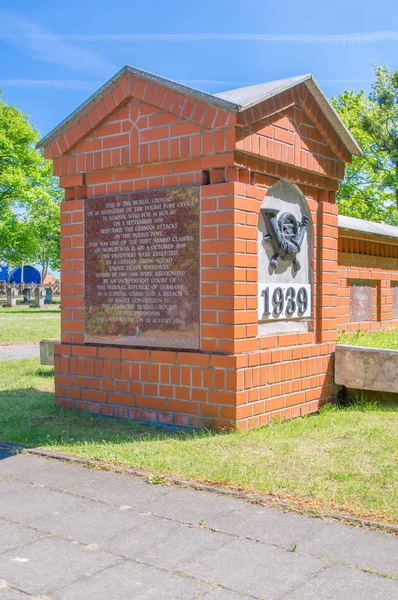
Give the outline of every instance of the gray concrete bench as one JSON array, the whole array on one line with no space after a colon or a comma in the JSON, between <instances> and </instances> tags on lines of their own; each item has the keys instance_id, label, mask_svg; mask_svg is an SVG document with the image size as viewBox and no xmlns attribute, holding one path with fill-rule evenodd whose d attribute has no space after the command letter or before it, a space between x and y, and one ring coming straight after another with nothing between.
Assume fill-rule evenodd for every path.
<instances>
[{"instance_id":1,"label":"gray concrete bench","mask_svg":"<svg viewBox=\"0 0 398 600\"><path fill-rule=\"evenodd\" d=\"M398 351L394 350L364 347L337 345L335 353L335 384L346 388L394 393L398 393Z\"/></svg>"}]
</instances>

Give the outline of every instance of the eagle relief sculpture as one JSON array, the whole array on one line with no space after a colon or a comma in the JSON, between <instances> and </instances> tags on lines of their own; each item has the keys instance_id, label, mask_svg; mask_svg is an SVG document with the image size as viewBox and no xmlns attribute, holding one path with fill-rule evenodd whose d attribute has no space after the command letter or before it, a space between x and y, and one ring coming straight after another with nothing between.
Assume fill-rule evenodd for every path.
<instances>
[{"instance_id":1,"label":"eagle relief sculpture","mask_svg":"<svg viewBox=\"0 0 398 600\"><path fill-rule=\"evenodd\" d=\"M271 243L274 253L270 261L270 265L274 269L278 268L279 259L292 262L293 269L296 273L301 267L300 263L297 256L300 252L307 226L309 222L309 218L304 215L301 222L298 222L294 215L290 213L282 213L278 220L277 216L280 210L265 208L260 208L266 226L267 232L264 236L263 240Z\"/></svg>"}]
</instances>

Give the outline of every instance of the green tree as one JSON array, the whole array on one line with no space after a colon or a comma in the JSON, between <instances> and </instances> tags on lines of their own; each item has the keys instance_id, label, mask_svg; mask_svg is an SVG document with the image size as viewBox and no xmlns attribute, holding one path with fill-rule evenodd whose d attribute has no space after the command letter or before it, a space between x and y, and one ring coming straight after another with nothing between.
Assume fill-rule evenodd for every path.
<instances>
[{"instance_id":1,"label":"green tree","mask_svg":"<svg viewBox=\"0 0 398 600\"><path fill-rule=\"evenodd\" d=\"M356 94L352 91L345 91L332 101L340 116L357 140L363 151L363 157L354 157L352 164L347 166L345 179L340 186L338 196L339 212L344 215L397 225L398 220L398 70L392 72L387 66L374 68L375 78L369 96L363 91Z\"/></svg>"},{"instance_id":2,"label":"green tree","mask_svg":"<svg viewBox=\"0 0 398 600\"><path fill-rule=\"evenodd\" d=\"M11 267L20 265L29 261L34 260L36 252L36 245L35 232L32 227L32 223L28 222L23 216L15 213L11 210L5 210L0 221L0 260L4 261Z\"/></svg>"},{"instance_id":3,"label":"green tree","mask_svg":"<svg viewBox=\"0 0 398 600\"><path fill-rule=\"evenodd\" d=\"M46 198L39 201L34 201L29 207L27 213L27 227L32 233L33 257L34 262L41 266L42 282L48 274L49 268L58 270L60 266L60 197L61 193L60 190L54 190L54 196L49 200Z\"/></svg>"},{"instance_id":4,"label":"green tree","mask_svg":"<svg viewBox=\"0 0 398 600\"><path fill-rule=\"evenodd\" d=\"M52 164L35 148L40 135L29 123L28 117L14 106L10 106L2 99L0 90L0 258L13 266L29 261L41 263L44 276L47 272L49 266L56 269L59 264L59 205L61 193L52 174Z\"/></svg>"}]
</instances>

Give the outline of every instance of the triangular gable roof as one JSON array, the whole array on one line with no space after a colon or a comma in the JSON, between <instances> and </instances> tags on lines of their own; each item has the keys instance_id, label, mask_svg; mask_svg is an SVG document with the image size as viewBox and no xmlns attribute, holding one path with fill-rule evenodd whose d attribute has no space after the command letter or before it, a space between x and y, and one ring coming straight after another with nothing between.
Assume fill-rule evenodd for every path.
<instances>
[{"instance_id":1,"label":"triangular gable roof","mask_svg":"<svg viewBox=\"0 0 398 600\"><path fill-rule=\"evenodd\" d=\"M301 84L305 85L317 102L322 112L334 129L349 152L354 155L361 156L362 152L359 146L311 74L284 79L213 94L209 94L130 66L125 66L74 111L39 142L38 147L47 147L104 97L129 74L143 80L195 99L228 112L238 114L293 88Z\"/></svg>"}]
</instances>

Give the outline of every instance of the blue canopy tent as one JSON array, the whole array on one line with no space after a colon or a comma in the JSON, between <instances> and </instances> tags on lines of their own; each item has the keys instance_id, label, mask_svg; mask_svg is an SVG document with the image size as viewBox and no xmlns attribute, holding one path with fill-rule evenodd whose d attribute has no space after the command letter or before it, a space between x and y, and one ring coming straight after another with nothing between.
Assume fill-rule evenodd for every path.
<instances>
[{"instance_id":1,"label":"blue canopy tent","mask_svg":"<svg viewBox=\"0 0 398 600\"><path fill-rule=\"evenodd\" d=\"M7 282L8 282L8 266L6 265L2 265L4 266L0 266L0 281Z\"/></svg>"},{"instance_id":2,"label":"blue canopy tent","mask_svg":"<svg viewBox=\"0 0 398 600\"><path fill-rule=\"evenodd\" d=\"M21 283L30 284L41 284L41 279L40 272L35 268L29 265L23 265L23 281L21 281L22 267L16 267L10 270L9 275L9 279L10 283L17 284Z\"/></svg>"}]
</instances>

